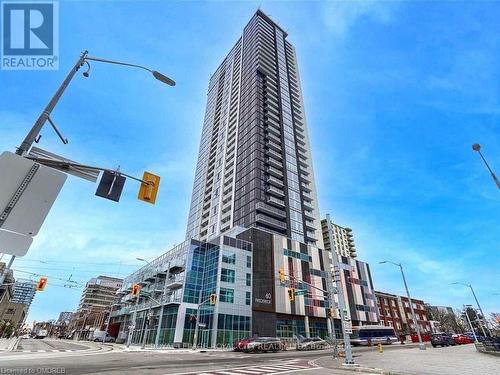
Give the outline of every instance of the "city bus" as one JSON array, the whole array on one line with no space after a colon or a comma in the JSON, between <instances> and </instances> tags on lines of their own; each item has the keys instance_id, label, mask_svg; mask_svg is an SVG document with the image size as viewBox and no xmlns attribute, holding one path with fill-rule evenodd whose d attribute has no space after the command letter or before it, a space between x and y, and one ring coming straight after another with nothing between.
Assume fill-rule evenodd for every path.
<instances>
[{"instance_id":1,"label":"city bus","mask_svg":"<svg viewBox=\"0 0 500 375\"><path fill-rule=\"evenodd\" d=\"M350 336L351 345L354 346L366 345L387 344L391 344L398 341L396 334L393 328L391 327L376 325L369 325L365 326L353 327L352 333Z\"/></svg>"}]
</instances>

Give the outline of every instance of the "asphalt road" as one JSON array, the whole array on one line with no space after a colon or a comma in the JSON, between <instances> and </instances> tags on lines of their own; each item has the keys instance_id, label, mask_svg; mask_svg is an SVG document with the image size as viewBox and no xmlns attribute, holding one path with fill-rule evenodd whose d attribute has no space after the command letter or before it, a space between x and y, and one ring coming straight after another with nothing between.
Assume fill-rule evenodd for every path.
<instances>
[{"instance_id":1,"label":"asphalt road","mask_svg":"<svg viewBox=\"0 0 500 375\"><path fill-rule=\"evenodd\" d=\"M276 353L249 354L220 351L202 353L198 352L186 352L173 350L167 351L124 351L122 346L114 345L105 345L84 342L91 348L73 352L66 352L28 353L22 352L0 355L0 373L7 374L33 373L96 374L143 374L147 375L166 374L185 374L228 375L232 374L257 375L277 374L286 373L307 374L313 372L317 375L322 374L347 374L341 370L324 369L312 361L331 356L331 350L321 350L302 352L292 350ZM373 351L376 348L356 348L354 352ZM397 350L405 347L393 345L385 347L386 350ZM66 345L81 345L70 341L66 341ZM46 343L54 345L53 341Z\"/></svg>"},{"instance_id":2,"label":"asphalt road","mask_svg":"<svg viewBox=\"0 0 500 375\"><path fill-rule=\"evenodd\" d=\"M46 352L57 351L74 351L85 350L90 348L90 346L83 344L67 340L43 339L21 339L16 350L21 351Z\"/></svg>"}]
</instances>

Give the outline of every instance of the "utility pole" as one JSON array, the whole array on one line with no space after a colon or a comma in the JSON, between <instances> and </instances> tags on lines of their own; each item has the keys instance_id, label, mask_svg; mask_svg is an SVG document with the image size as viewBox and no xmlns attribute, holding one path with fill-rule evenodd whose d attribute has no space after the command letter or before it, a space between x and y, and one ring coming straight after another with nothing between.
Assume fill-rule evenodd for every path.
<instances>
[{"instance_id":1,"label":"utility pole","mask_svg":"<svg viewBox=\"0 0 500 375\"><path fill-rule=\"evenodd\" d=\"M345 310L346 306L344 298L343 288L340 275L341 272L337 253L334 247L333 231L329 214L327 214L326 217L329 240L331 245L332 267L331 281L336 283L336 285L341 322L341 328L343 337L345 353L345 365L353 365L354 363L349 334L346 333L345 326ZM331 300L332 306L334 306L335 302L332 293ZM335 328L333 324L332 330L335 336Z\"/></svg>"}]
</instances>

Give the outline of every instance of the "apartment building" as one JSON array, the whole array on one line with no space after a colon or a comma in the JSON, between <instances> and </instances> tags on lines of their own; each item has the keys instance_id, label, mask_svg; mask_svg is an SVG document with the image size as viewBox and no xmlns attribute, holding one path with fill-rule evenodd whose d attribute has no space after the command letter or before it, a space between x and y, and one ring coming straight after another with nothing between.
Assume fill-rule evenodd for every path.
<instances>
[{"instance_id":1,"label":"apartment building","mask_svg":"<svg viewBox=\"0 0 500 375\"><path fill-rule=\"evenodd\" d=\"M212 76L209 83L206 108L186 235L186 239L208 240L236 226L262 228L307 244L323 248L314 175L296 54L293 45L288 41L286 32L259 9L244 29L241 36Z\"/></svg>"},{"instance_id":2,"label":"apartment building","mask_svg":"<svg viewBox=\"0 0 500 375\"><path fill-rule=\"evenodd\" d=\"M357 257L356 248L354 242L354 237L351 228L341 226L326 218L321 221L323 239L325 250L334 251L341 256L346 257L355 258ZM329 231L331 232L331 236L329 235ZM333 244L330 239L330 237L333 241Z\"/></svg>"}]
</instances>

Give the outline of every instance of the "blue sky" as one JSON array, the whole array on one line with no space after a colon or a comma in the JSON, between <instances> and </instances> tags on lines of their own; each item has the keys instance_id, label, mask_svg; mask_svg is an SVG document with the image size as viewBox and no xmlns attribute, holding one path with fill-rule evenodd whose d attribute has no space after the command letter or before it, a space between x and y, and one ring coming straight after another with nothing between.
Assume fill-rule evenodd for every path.
<instances>
[{"instance_id":1,"label":"blue sky","mask_svg":"<svg viewBox=\"0 0 500 375\"><path fill-rule=\"evenodd\" d=\"M450 285L453 281L472 282L485 311L499 313L500 273L500 194L470 145L479 141L491 165L500 173L500 35L499 31L500 4L492 2L250 2L132 2L64 1L60 3L60 71L0 71L0 150L14 150L82 50L88 49L91 55L145 64L176 79L176 88L161 85L145 72L95 63L89 78L75 77L52 117L71 142L64 146L47 126L39 146L80 162L113 168L120 166L123 171L139 176L146 170L156 172L163 177L157 204L152 206L136 200L138 185L129 179L119 204L95 197L95 184L70 177L27 256L14 262L17 277L30 276L22 271L49 275L47 290L37 295L31 309L29 321L56 318L60 311L76 310L81 290L64 288L62 279L72 278L83 283L100 274L125 276L140 265L135 257L155 257L184 239L184 235L209 78L240 35L245 24L259 6L289 32L289 40L296 46L307 114L321 214L329 213L339 224L353 228L360 259L370 263L376 289L401 294L405 292L397 268L377 263L386 259L404 263L412 295L433 304L457 306L474 301L466 288Z\"/></svg>"}]
</instances>

